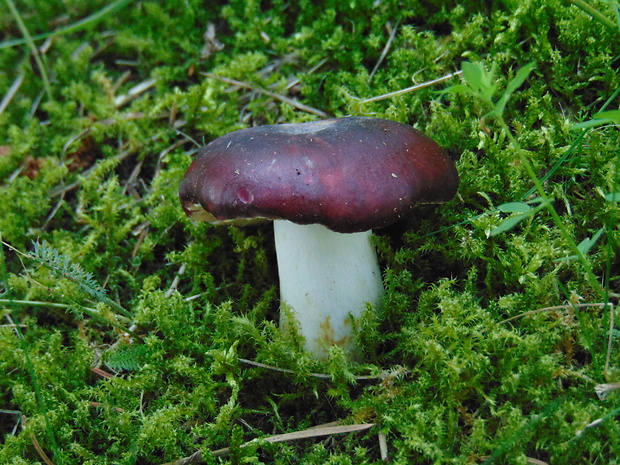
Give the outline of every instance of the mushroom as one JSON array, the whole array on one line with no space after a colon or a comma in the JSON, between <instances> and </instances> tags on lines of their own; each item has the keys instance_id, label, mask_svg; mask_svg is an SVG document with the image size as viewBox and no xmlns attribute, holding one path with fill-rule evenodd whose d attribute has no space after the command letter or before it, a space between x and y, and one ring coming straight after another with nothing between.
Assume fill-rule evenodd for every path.
<instances>
[{"instance_id":1,"label":"mushroom","mask_svg":"<svg viewBox=\"0 0 620 465\"><path fill-rule=\"evenodd\" d=\"M179 189L181 205L190 217L216 224L226 224L260 218L274 220L275 243L280 283L281 310L280 327L291 327L291 317L305 342L305 348L321 359L326 358L329 347L336 343L355 358L356 351L351 318L358 318L368 306L379 306L383 292L382 276L371 240L371 229L387 226L406 214L418 203L442 203L456 195L458 176L454 163L436 142L407 125L387 120L363 117L346 117L313 122L252 127L236 131L214 140L201 150L186 172Z\"/></svg>"}]
</instances>

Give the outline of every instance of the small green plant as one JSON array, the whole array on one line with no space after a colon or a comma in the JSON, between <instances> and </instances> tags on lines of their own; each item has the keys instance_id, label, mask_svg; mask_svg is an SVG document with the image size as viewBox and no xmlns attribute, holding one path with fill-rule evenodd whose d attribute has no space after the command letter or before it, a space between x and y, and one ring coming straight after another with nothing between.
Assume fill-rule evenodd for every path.
<instances>
[{"instance_id":1,"label":"small green plant","mask_svg":"<svg viewBox=\"0 0 620 465\"><path fill-rule=\"evenodd\" d=\"M49 269L56 278L65 279L76 285L77 289L76 295L63 294L59 297L71 303L44 302L28 300L16 300L0 299L0 302L6 302L15 305L30 305L65 309L79 313L81 312L110 325L140 341L142 338L133 331L119 322L115 316L108 314L104 307L108 307L127 318L133 316L119 304L108 297L106 290L98 284L91 273L85 271L82 267L54 248L45 243L33 242L33 254L24 254L3 241L2 244L27 259L32 260L39 265ZM94 299L95 305L102 304L104 308L92 308L81 303L82 294Z\"/></svg>"},{"instance_id":2,"label":"small green plant","mask_svg":"<svg viewBox=\"0 0 620 465\"><path fill-rule=\"evenodd\" d=\"M544 208L549 212L556 226L576 258L580 261L585 271L586 276L594 289L598 289L599 295L603 296L606 294L601 286L586 257L587 253L602 234L602 229L597 232L593 239L587 239L577 244L564 223L555 209L553 199L548 194L541 181L536 174L530 161L528 152L522 148L513 134L504 116L506 104L514 93L527 79L530 74L535 68L535 63L530 63L518 69L513 78L508 80L504 92L496 99L499 86L499 81L496 75L497 69L494 63L488 71L483 63L464 62L462 66L463 76L467 85L458 85L448 88L445 92L463 93L471 95L484 103L489 111L482 117L491 117L495 119L534 184L540 199L536 201L540 204L538 208L532 208L527 203L519 202L511 202L498 206L499 211L518 214L509 218L491 231L491 235L496 235L514 228L522 221Z\"/></svg>"},{"instance_id":3,"label":"small green plant","mask_svg":"<svg viewBox=\"0 0 620 465\"><path fill-rule=\"evenodd\" d=\"M492 116L497 118L504 124L503 115L507 104L513 94L526 80L530 74L535 68L536 64L533 62L525 65L517 70L514 77L507 82L504 92L498 97L496 96L500 86L500 82L497 75L497 65L494 61L488 71L482 62L478 62L474 63L466 61L462 63L462 75L466 82L466 85L462 84L449 87L443 92L461 93L468 94L473 96L485 103L489 110L483 117Z\"/></svg>"},{"instance_id":4,"label":"small green plant","mask_svg":"<svg viewBox=\"0 0 620 465\"><path fill-rule=\"evenodd\" d=\"M539 211L546 206L541 198L537 198L526 202L510 202L502 204L497 207L497 210L502 213L513 214L489 232L489 236L494 236L510 230L517 226L521 221L532 218Z\"/></svg>"},{"instance_id":5,"label":"small green plant","mask_svg":"<svg viewBox=\"0 0 620 465\"><path fill-rule=\"evenodd\" d=\"M92 273L86 272L79 264L75 263L45 242L33 242L33 253L31 258L47 268L49 268L56 277L67 279L77 285L79 291L98 301L109 305L127 316L131 316L123 307L109 298L106 291L95 280Z\"/></svg>"}]
</instances>

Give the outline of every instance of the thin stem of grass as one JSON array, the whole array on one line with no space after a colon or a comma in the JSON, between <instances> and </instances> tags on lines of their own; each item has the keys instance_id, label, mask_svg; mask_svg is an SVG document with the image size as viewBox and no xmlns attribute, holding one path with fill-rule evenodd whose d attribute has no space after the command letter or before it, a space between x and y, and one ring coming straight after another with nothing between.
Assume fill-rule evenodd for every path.
<instances>
[{"instance_id":1,"label":"thin stem of grass","mask_svg":"<svg viewBox=\"0 0 620 465\"><path fill-rule=\"evenodd\" d=\"M112 320L105 317L96 309L84 306L77 303L65 304L52 302L32 301L8 299L0 299L0 303L12 305L23 305L36 306L65 309L85 313L94 319L110 325L124 333L128 334L138 341L143 340L139 335L129 328Z\"/></svg>"},{"instance_id":2,"label":"thin stem of grass","mask_svg":"<svg viewBox=\"0 0 620 465\"><path fill-rule=\"evenodd\" d=\"M498 122L506 134L510 143L519 155L520 160L535 186L536 190L544 202L543 203L552 217L553 221L573 253L581 263L585 271L585 276L592 288L596 290L605 302L608 302L608 288L607 283L604 288L599 282L588 260L579 248L552 204L549 200L543 185L536 175L532 166L526 154L512 134L500 113L497 117ZM609 371L611 360L611 356L613 345L613 332L615 324L612 305L607 303L602 307L609 310L609 329L603 373L606 375ZM607 227L608 231L614 229Z\"/></svg>"},{"instance_id":3,"label":"thin stem of grass","mask_svg":"<svg viewBox=\"0 0 620 465\"><path fill-rule=\"evenodd\" d=\"M50 101L54 101L50 84L45 65L37 47L36 46L22 18L13 1L14 0L5 0L17 23L20 30L26 41L26 42L32 53L39 69L46 92Z\"/></svg>"},{"instance_id":4,"label":"thin stem of grass","mask_svg":"<svg viewBox=\"0 0 620 465\"><path fill-rule=\"evenodd\" d=\"M594 307L603 308L608 305L613 305L606 303L585 303L583 304L570 304L547 307L528 311L500 321L499 324L503 324L526 316L531 315L552 311L561 310L576 309Z\"/></svg>"},{"instance_id":5,"label":"thin stem of grass","mask_svg":"<svg viewBox=\"0 0 620 465\"><path fill-rule=\"evenodd\" d=\"M580 262L585 272L585 279L590 285L603 299L603 309L609 311L609 332L603 373L606 377L609 370L613 345L614 316L612 305L608 303L609 293L610 257L607 258L607 266L605 282L601 284L593 270L590 262L586 257L587 252L582 251L577 244L559 215L546 192L543 183L537 176L525 150L520 145L512 133L503 116L505 102L510 95L527 76L522 74L521 81L516 81L515 87L508 90L496 103L492 98L494 91L483 79L492 77L492 73L488 73L483 69L474 65L468 65L470 91L486 104L490 110L486 115L494 117L508 141L518 155L520 161L534 185L525 198L527 198L536 191L542 200L541 204L550 214L556 227L574 255ZM578 146L585 135L586 131L582 131L569 150L559 162L554 166L554 170L558 168L573 150ZM604 228L612 234L609 235L610 247L614 248L615 240L613 234L613 227L608 219ZM614 185L611 192L616 192L618 188ZM618 95L618 88L613 96ZM587 341L587 334L583 333ZM591 344L588 344L592 352ZM605 105L609 104L611 98Z\"/></svg>"},{"instance_id":6,"label":"thin stem of grass","mask_svg":"<svg viewBox=\"0 0 620 465\"><path fill-rule=\"evenodd\" d=\"M80 30L93 25L102 20L106 16L119 10L130 4L132 0L116 0L116 1L106 6L100 10L92 14L85 18L65 27L49 32L32 36L30 36L31 40L44 40L54 35L58 35L70 33ZM28 42L26 39L17 39L0 42L0 50L6 48L21 45Z\"/></svg>"},{"instance_id":7,"label":"thin stem of grass","mask_svg":"<svg viewBox=\"0 0 620 465\"><path fill-rule=\"evenodd\" d=\"M557 160L551 168L546 172L544 176L540 179L541 183L544 183L555 174L555 173L572 154L580 147L585 136L593 128L587 128L582 130L579 134L573 141L568 149L564 153L561 158ZM620 88L619 86L597 111L602 112L606 110L615 100L620 94ZM523 195L522 199L527 199L531 197L536 190L535 185Z\"/></svg>"},{"instance_id":8,"label":"thin stem of grass","mask_svg":"<svg viewBox=\"0 0 620 465\"><path fill-rule=\"evenodd\" d=\"M607 27L616 32L620 32L619 26L599 11L587 3L583 0L570 0L571 3L576 6L589 15Z\"/></svg>"},{"instance_id":9,"label":"thin stem of grass","mask_svg":"<svg viewBox=\"0 0 620 465\"><path fill-rule=\"evenodd\" d=\"M588 260L581 251L574 240L555 209L541 182L538 178L526 154L526 152L520 145L510 130L506 122L501 114L495 114L496 118L502 129L508 138L509 142L518 153L520 161L524 167L528 175L534 184L537 192L543 200L543 204L545 205L561 235L568 245L571 250L581 263L585 270L586 278L592 287L598 291L601 296L604 296L604 291L597 279Z\"/></svg>"},{"instance_id":10,"label":"thin stem of grass","mask_svg":"<svg viewBox=\"0 0 620 465\"><path fill-rule=\"evenodd\" d=\"M615 320L614 322L614 312L613 308L610 308L609 327L606 358L605 363L605 374L609 373L609 369L611 362L611 356L613 345ZM609 246L609 250L613 250L617 244L615 233L614 220L614 216L610 215L607 220L606 225L607 238ZM620 148L618 148L614 170L615 175L611 178L615 180L612 189L613 192L618 192L620 183L619 177L620 175ZM609 280L612 272L611 265L612 257L608 254L606 258L605 288L606 294L606 300L608 300L610 296L609 289ZM618 209L618 203L612 203L612 208L617 215Z\"/></svg>"}]
</instances>

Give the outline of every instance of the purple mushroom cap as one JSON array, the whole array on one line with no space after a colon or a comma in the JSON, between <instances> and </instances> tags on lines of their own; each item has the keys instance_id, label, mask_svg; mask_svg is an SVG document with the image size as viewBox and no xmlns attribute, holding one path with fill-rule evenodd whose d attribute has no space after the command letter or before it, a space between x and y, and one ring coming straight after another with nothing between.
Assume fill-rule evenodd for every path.
<instances>
[{"instance_id":1,"label":"purple mushroom cap","mask_svg":"<svg viewBox=\"0 0 620 465\"><path fill-rule=\"evenodd\" d=\"M336 232L351 233L387 226L405 214L417 203L440 203L450 200L457 191L459 180L454 163L441 147L430 138L407 125L387 120L363 117L346 117L313 122L252 127L236 131L214 140L200 151L182 180L179 192L181 203L187 214L214 222L252 218L283 219L300 224L321 224Z\"/></svg>"}]
</instances>

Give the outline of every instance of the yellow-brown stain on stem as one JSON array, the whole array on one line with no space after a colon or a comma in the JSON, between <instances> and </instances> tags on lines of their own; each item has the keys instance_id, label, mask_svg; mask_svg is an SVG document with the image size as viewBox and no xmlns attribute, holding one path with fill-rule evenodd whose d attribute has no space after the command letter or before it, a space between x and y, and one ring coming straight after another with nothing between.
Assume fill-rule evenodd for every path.
<instances>
[{"instance_id":1,"label":"yellow-brown stain on stem","mask_svg":"<svg viewBox=\"0 0 620 465\"><path fill-rule=\"evenodd\" d=\"M327 316L324 321L320 325L320 340L328 346L335 345L342 347L347 347L350 343L350 337L344 335L341 339L336 339L332 326L331 321L331 317ZM350 326L351 322L348 316L344 322L345 326Z\"/></svg>"}]
</instances>

